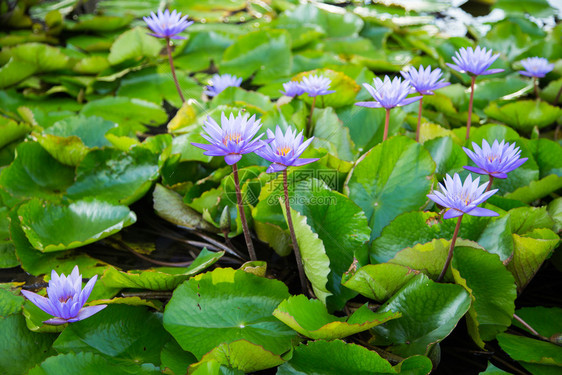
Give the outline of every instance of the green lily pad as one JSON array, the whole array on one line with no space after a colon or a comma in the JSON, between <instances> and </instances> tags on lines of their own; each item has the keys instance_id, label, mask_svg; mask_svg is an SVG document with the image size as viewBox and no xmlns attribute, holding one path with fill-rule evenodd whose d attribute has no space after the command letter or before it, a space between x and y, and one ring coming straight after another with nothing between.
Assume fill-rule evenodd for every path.
<instances>
[{"instance_id":1,"label":"green lily pad","mask_svg":"<svg viewBox=\"0 0 562 375\"><path fill-rule=\"evenodd\" d=\"M562 332L562 309L558 307L547 307L537 306L535 307L527 307L516 310L516 314L535 329L540 334L546 337L550 337L554 335ZM518 320L513 319L513 324L529 332L530 332L527 327L523 326Z\"/></svg>"},{"instance_id":2,"label":"green lily pad","mask_svg":"<svg viewBox=\"0 0 562 375\"><path fill-rule=\"evenodd\" d=\"M196 374L196 370L201 369L205 369L209 362L213 361L228 368L242 371L244 373L250 373L275 367L286 361L282 357L264 349L262 346L254 344L246 340L238 340L230 343L222 343L208 353L203 356L200 362L191 365L188 370L188 374Z\"/></svg>"},{"instance_id":3,"label":"green lily pad","mask_svg":"<svg viewBox=\"0 0 562 375\"><path fill-rule=\"evenodd\" d=\"M98 148L111 145L111 143L105 138L105 134L111 129L115 127L115 123L96 116L87 117L83 116L73 116L57 122L39 134L35 134L38 141L49 154L58 161L66 165L75 166L83 159L91 148Z\"/></svg>"},{"instance_id":4,"label":"green lily pad","mask_svg":"<svg viewBox=\"0 0 562 375\"><path fill-rule=\"evenodd\" d=\"M436 165L436 176L438 180L442 180L445 176L445 174L453 175L456 173L463 171L463 166L468 165L468 157L462 148L454 142L452 136L445 136L436 138L426 141L423 145L430 153Z\"/></svg>"},{"instance_id":5,"label":"green lily pad","mask_svg":"<svg viewBox=\"0 0 562 375\"><path fill-rule=\"evenodd\" d=\"M314 138L311 146L317 149L325 149L332 155L341 160L350 161L356 160L353 149L353 144L349 135L349 131L341 122L332 108L315 109L312 119L312 124L314 124Z\"/></svg>"},{"instance_id":6,"label":"green lily pad","mask_svg":"<svg viewBox=\"0 0 562 375\"><path fill-rule=\"evenodd\" d=\"M84 199L90 197L101 200L128 205L141 198L152 185L153 181L159 176L158 156L145 148L139 147L134 147L127 153L108 148L90 151L80 163L76 170L76 179L73 185L67 189L67 197L74 200Z\"/></svg>"},{"instance_id":7,"label":"green lily pad","mask_svg":"<svg viewBox=\"0 0 562 375\"><path fill-rule=\"evenodd\" d=\"M214 97L211 103L211 108L215 108L221 105L230 105L234 107L250 107L254 108L258 111L264 113L273 109L275 107L271 102L269 97L257 92L245 90L239 87L227 87L224 91L220 92L216 97Z\"/></svg>"},{"instance_id":8,"label":"green lily pad","mask_svg":"<svg viewBox=\"0 0 562 375\"><path fill-rule=\"evenodd\" d=\"M402 317L389 321L384 325L373 327L375 335L374 345L392 344L387 350L402 356L408 356L418 354L426 355L434 345L444 339L454 328L462 317L468 310L471 303L469 294L460 285L435 283L422 273L413 278L396 294L380 308L378 312L391 311L398 311L402 313Z\"/></svg>"},{"instance_id":9,"label":"green lily pad","mask_svg":"<svg viewBox=\"0 0 562 375\"><path fill-rule=\"evenodd\" d=\"M198 256L189 267L160 267L147 270L135 270L124 272L111 267L107 269L101 279L106 287L115 288L130 288L154 290L173 290L184 281L212 265L224 255L224 252L213 252L203 249Z\"/></svg>"},{"instance_id":10,"label":"green lily pad","mask_svg":"<svg viewBox=\"0 0 562 375\"><path fill-rule=\"evenodd\" d=\"M297 339L296 333L277 320L272 314L275 308L285 299L289 297L287 287L280 281L262 278L246 272L220 268L210 272L195 276L178 287L166 307L164 315L164 325L184 350L190 351L199 359L218 345L243 339L260 346L274 354L280 355L288 351Z\"/></svg>"},{"instance_id":11,"label":"green lily pad","mask_svg":"<svg viewBox=\"0 0 562 375\"><path fill-rule=\"evenodd\" d=\"M429 153L420 145L414 141L401 136L391 138L375 147L361 157L355 165L346 182L344 190L355 203L364 210L372 230L371 239L377 238L381 233L382 229L400 214L418 209L429 199L425 196L430 192L431 184L431 176L435 170L435 165Z\"/></svg>"},{"instance_id":12,"label":"green lily pad","mask_svg":"<svg viewBox=\"0 0 562 375\"><path fill-rule=\"evenodd\" d=\"M121 363L114 361L109 361L102 356L91 352L75 353L61 354L47 358L44 362L32 369L29 373L31 375L70 375L74 374L91 375L95 375L101 373L110 373L116 375L128 375L132 373L140 375L161 375L159 368L150 364L133 364Z\"/></svg>"},{"instance_id":13,"label":"green lily pad","mask_svg":"<svg viewBox=\"0 0 562 375\"><path fill-rule=\"evenodd\" d=\"M21 222L22 228L33 247L43 252L47 252L63 250L79 247L96 241L111 235L132 224L136 221L136 215L125 206L120 206L94 200L88 201L78 201L68 204L55 204L35 198L19 207L18 212Z\"/></svg>"},{"instance_id":14,"label":"green lily pad","mask_svg":"<svg viewBox=\"0 0 562 375\"><path fill-rule=\"evenodd\" d=\"M361 267L354 273L349 276L345 276L341 283L346 287L355 291L366 297L380 302L384 302L399 290L404 285L419 272L398 264L390 263L382 263L380 264L371 264Z\"/></svg>"},{"instance_id":15,"label":"green lily pad","mask_svg":"<svg viewBox=\"0 0 562 375\"><path fill-rule=\"evenodd\" d=\"M23 142L16 149L16 153L14 162L0 173L0 186L13 197L11 204L15 204L19 200L23 200L35 197L53 200L60 200L64 192L72 183L74 179L74 170L58 162L36 142Z\"/></svg>"},{"instance_id":16,"label":"green lily pad","mask_svg":"<svg viewBox=\"0 0 562 375\"><path fill-rule=\"evenodd\" d=\"M503 10L509 14L530 14L534 16L539 18L546 17L556 14L556 9L551 6L547 0L522 0L514 2L509 0L498 0L494 3L493 7Z\"/></svg>"},{"instance_id":17,"label":"green lily pad","mask_svg":"<svg viewBox=\"0 0 562 375\"><path fill-rule=\"evenodd\" d=\"M161 314L150 312L145 306L133 306L117 304L110 304L105 308L89 318L69 325L61 334L53 344L54 348L60 353L92 352L113 359L118 359L126 363L151 363L155 365L160 365L160 353L164 344L170 340L169 334L164 330L161 320Z\"/></svg>"},{"instance_id":18,"label":"green lily pad","mask_svg":"<svg viewBox=\"0 0 562 375\"><path fill-rule=\"evenodd\" d=\"M136 27L123 33L117 38L111 47L108 59L111 65L116 65L130 59L140 60L141 58L148 57L157 57L163 46L159 39L148 35L145 28Z\"/></svg>"},{"instance_id":19,"label":"green lily pad","mask_svg":"<svg viewBox=\"0 0 562 375\"><path fill-rule=\"evenodd\" d=\"M5 318L12 314L16 314L20 313L22 306L24 302L24 298L20 294L20 290L21 283L0 283L0 318Z\"/></svg>"},{"instance_id":20,"label":"green lily pad","mask_svg":"<svg viewBox=\"0 0 562 375\"><path fill-rule=\"evenodd\" d=\"M12 142L22 138L30 132L31 132L31 125L24 122L17 122L11 119L4 117L0 117L0 131L2 135L0 139L0 149Z\"/></svg>"},{"instance_id":21,"label":"green lily pad","mask_svg":"<svg viewBox=\"0 0 562 375\"><path fill-rule=\"evenodd\" d=\"M497 338L500 347L514 359L521 362L535 364L539 364L555 366L557 371L560 369L560 365L562 362L562 348L555 344L527 337L523 336L518 336L505 333L501 333Z\"/></svg>"},{"instance_id":22,"label":"green lily pad","mask_svg":"<svg viewBox=\"0 0 562 375\"><path fill-rule=\"evenodd\" d=\"M537 101L527 100L510 103L500 107L494 101L483 111L489 116L529 135L535 126L541 129L552 124L562 115L562 110L543 101Z\"/></svg>"},{"instance_id":23,"label":"green lily pad","mask_svg":"<svg viewBox=\"0 0 562 375\"><path fill-rule=\"evenodd\" d=\"M241 36L230 46L225 50L220 65L220 69L221 73L229 73L245 79L256 73L252 81L255 84L263 84L268 83L275 79L288 76L290 72L290 62L291 56L289 34L284 30L274 30L272 29L255 31Z\"/></svg>"},{"instance_id":24,"label":"green lily pad","mask_svg":"<svg viewBox=\"0 0 562 375\"><path fill-rule=\"evenodd\" d=\"M352 78L341 72L330 69L319 69L310 71L303 72L295 76L292 80L301 81L304 76L318 75L323 76L331 80L330 90L335 90L335 93L317 97L316 102L316 107L328 107L337 108L353 104L355 103L357 94L358 94L361 88ZM302 95L301 99L310 105L313 99L307 95Z\"/></svg>"},{"instance_id":25,"label":"green lily pad","mask_svg":"<svg viewBox=\"0 0 562 375\"><path fill-rule=\"evenodd\" d=\"M400 312L392 312L376 313L371 311L367 305L363 305L357 310L347 319L330 315L322 302L316 299L309 300L305 295L297 295L287 299L280 304L273 313L274 316L302 335L314 339L330 340L343 338L364 331L393 319L400 317Z\"/></svg>"},{"instance_id":26,"label":"green lily pad","mask_svg":"<svg viewBox=\"0 0 562 375\"><path fill-rule=\"evenodd\" d=\"M542 198L562 188L562 177L553 174L536 181L531 181L529 185L521 187L505 195L506 198L517 200L528 204L534 201Z\"/></svg>"},{"instance_id":27,"label":"green lily pad","mask_svg":"<svg viewBox=\"0 0 562 375\"><path fill-rule=\"evenodd\" d=\"M26 373L34 366L42 361L50 355L54 354L54 350L50 347L57 336L53 334L43 334L32 332L26 327L25 319L19 312L0 319L0 360L0 370L3 374L10 375L18 375Z\"/></svg>"},{"instance_id":28,"label":"green lily pad","mask_svg":"<svg viewBox=\"0 0 562 375\"><path fill-rule=\"evenodd\" d=\"M527 145L530 151L531 151L536 162L539 167L539 178L544 178L552 174L562 178L562 145L548 139L541 138L543 139L534 139L529 141Z\"/></svg>"},{"instance_id":29,"label":"green lily pad","mask_svg":"<svg viewBox=\"0 0 562 375\"><path fill-rule=\"evenodd\" d=\"M476 343L483 348L485 344L482 340L489 341L495 339L496 335L504 331L510 326L515 307L514 301L517 296L514 278L504 266L497 255L488 253L479 249L465 247L455 248L452 264L454 278L456 283L462 285L470 294L473 301L467 317L467 323L469 332Z\"/></svg>"}]
</instances>

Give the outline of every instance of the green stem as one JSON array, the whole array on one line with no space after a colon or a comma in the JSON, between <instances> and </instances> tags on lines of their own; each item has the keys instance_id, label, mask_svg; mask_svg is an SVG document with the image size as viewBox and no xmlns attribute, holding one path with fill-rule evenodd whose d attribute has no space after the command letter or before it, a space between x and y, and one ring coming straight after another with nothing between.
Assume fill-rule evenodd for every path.
<instances>
[{"instance_id":1,"label":"green stem","mask_svg":"<svg viewBox=\"0 0 562 375\"><path fill-rule=\"evenodd\" d=\"M451 262L453 257L453 253L458 234L463 216L462 214L458 219L454 232L453 236L446 261L444 266L437 280L437 282L441 282L442 281Z\"/></svg>"},{"instance_id":2,"label":"green stem","mask_svg":"<svg viewBox=\"0 0 562 375\"><path fill-rule=\"evenodd\" d=\"M419 144L420 133L420 130L422 114L422 109L423 97L422 95L419 101L419 106L418 119L416 133L416 140Z\"/></svg>"},{"instance_id":3,"label":"green stem","mask_svg":"<svg viewBox=\"0 0 562 375\"><path fill-rule=\"evenodd\" d=\"M489 175L489 183L486 189L486 193L487 192L490 190L494 180L494 177L491 175Z\"/></svg>"},{"instance_id":4,"label":"green stem","mask_svg":"<svg viewBox=\"0 0 562 375\"><path fill-rule=\"evenodd\" d=\"M466 139L468 140L470 135L471 117L472 119L473 104L474 88L475 84L476 76L472 76L471 83L471 90L469 103L468 114L467 123L466 128L467 126Z\"/></svg>"},{"instance_id":5,"label":"green stem","mask_svg":"<svg viewBox=\"0 0 562 375\"><path fill-rule=\"evenodd\" d=\"M243 231L248 250L249 255L251 261L256 261L257 259L247 222L244 209L240 187L238 172L237 163L232 165L233 169L233 175L234 179L237 202L240 217L243 229Z\"/></svg>"},{"instance_id":6,"label":"green stem","mask_svg":"<svg viewBox=\"0 0 562 375\"><path fill-rule=\"evenodd\" d=\"M309 138L313 135L314 131L314 129L312 125L312 118L315 107L316 100L316 96L314 97L313 98L310 113L308 124L308 136Z\"/></svg>"},{"instance_id":7,"label":"green stem","mask_svg":"<svg viewBox=\"0 0 562 375\"><path fill-rule=\"evenodd\" d=\"M540 98L539 93L538 79L539 78L535 77L533 79L534 92L537 100L541 99Z\"/></svg>"},{"instance_id":8,"label":"green stem","mask_svg":"<svg viewBox=\"0 0 562 375\"><path fill-rule=\"evenodd\" d=\"M182 103L185 103L185 99L176 76L175 68L173 63L171 47L170 40L169 38L166 38L166 43L168 58L173 78L176 88L180 97L182 101Z\"/></svg>"},{"instance_id":9,"label":"green stem","mask_svg":"<svg viewBox=\"0 0 562 375\"><path fill-rule=\"evenodd\" d=\"M284 197L287 216L287 220L297 265L301 287L304 294L308 294L308 289L302 261L300 250L297 240L294 228L292 221L290 205L288 193L288 186L287 169L283 170L283 175Z\"/></svg>"},{"instance_id":10,"label":"green stem","mask_svg":"<svg viewBox=\"0 0 562 375\"><path fill-rule=\"evenodd\" d=\"M383 141L385 141L387 139L388 135L389 122L390 114L390 109L388 108L386 108L385 121L383 137Z\"/></svg>"}]
</instances>

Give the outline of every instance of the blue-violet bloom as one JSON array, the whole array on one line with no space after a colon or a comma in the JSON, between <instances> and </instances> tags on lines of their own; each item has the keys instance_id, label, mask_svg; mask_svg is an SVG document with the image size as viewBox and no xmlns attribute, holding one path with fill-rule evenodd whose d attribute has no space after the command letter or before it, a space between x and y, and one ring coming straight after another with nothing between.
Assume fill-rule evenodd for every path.
<instances>
[{"instance_id":1,"label":"blue-violet bloom","mask_svg":"<svg viewBox=\"0 0 562 375\"><path fill-rule=\"evenodd\" d=\"M297 136L297 132L290 127L286 131L284 135L278 125L274 133L268 129L267 132L269 144L264 144L264 146L256 151L257 155L273 163L268 168L266 172L270 173L282 171L290 166L300 166L314 162L319 158L299 158L312 141L314 136L303 142L303 138L302 130Z\"/></svg>"},{"instance_id":2,"label":"blue-violet bloom","mask_svg":"<svg viewBox=\"0 0 562 375\"><path fill-rule=\"evenodd\" d=\"M242 155L256 151L264 145L264 141L259 141L263 134L252 140L261 127L260 120L256 120L254 114L250 119L247 113L243 115L240 112L236 117L231 113L227 119L223 111L221 115L221 126L219 126L215 120L208 116L203 127L207 134L202 133L201 135L212 144L191 143L192 145L205 150L204 155L213 156L224 156L227 164L232 165L236 163L241 159Z\"/></svg>"},{"instance_id":3,"label":"blue-violet bloom","mask_svg":"<svg viewBox=\"0 0 562 375\"><path fill-rule=\"evenodd\" d=\"M318 96L327 95L335 92L335 90L329 90L331 83L330 79L321 75L310 75L302 78L301 85L303 89L310 97L314 97Z\"/></svg>"},{"instance_id":4,"label":"blue-violet bloom","mask_svg":"<svg viewBox=\"0 0 562 375\"><path fill-rule=\"evenodd\" d=\"M34 304L46 313L56 317L43 322L46 324L57 325L79 321L87 318L104 309L107 305L100 305L83 307L90 295L93 289L97 279L97 274L90 279L82 290L82 275L79 274L78 266L75 266L72 272L68 277L61 273L60 277L53 269L51 274L51 278L46 289L48 298L39 295L30 291L22 290L22 294Z\"/></svg>"},{"instance_id":5,"label":"blue-violet bloom","mask_svg":"<svg viewBox=\"0 0 562 375\"><path fill-rule=\"evenodd\" d=\"M424 67L420 65L419 71L412 67L407 71L401 73L405 80L409 81L410 85L414 88L415 91L422 95L434 95L433 91L444 87L450 85L450 83L443 80L440 80L442 76L442 71L438 68L432 71L430 66L424 69Z\"/></svg>"},{"instance_id":6,"label":"blue-violet bloom","mask_svg":"<svg viewBox=\"0 0 562 375\"><path fill-rule=\"evenodd\" d=\"M455 64L447 63L449 67L461 73L467 73L474 76L482 75L486 75L503 72L504 69L488 69L493 62L501 55L499 53L492 56L492 50L487 50L478 46L474 49L471 47L459 49L452 58Z\"/></svg>"},{"instance_id":7,"label":"blue-violet bloom","mask_svg":"<svg viewBox=\"0 0 562 375\"><path fill-rule=\"evenodd\" d=\"M301 82L294 81L290 81L286 83L283 83L283 87L285 91L281 91L282 94L289 97L293 97L298 96L304 93L306 91L303 87Z\"/></svg>"},{"instance_id":8,"label":"blue-violet bloom","mask_svg":"<svg viewBox=\"0 0 562 375\"><path fill-rule=\"evenodd\" d=\"M443 207L449 208L442 218L446 219L458 217L464 214L468 214L474 216L499 216L499 214L491 210L476 206L485 201L499 190L496 189L484 192L489 182L487 182L479 186L479 177L473 181L471 175L468 176L463 184L457 172L452 179L447 173L444 181L445 186L439 183L440 192L435 190L432 193L427 195L433 201Z\"/></svg>"},{"instance_id":9,"label":"blue-violet bloom","mask_svg":"<svg viewBox=\"0 0 562 375\"><path fill-rule=\"evenodd\" d=\"M530 77L541 78L545 77L545 75L554 69L554 63L549 63L547 59L539 57L531 57L520 61L522 65L525 70L523 71L519 71L520 74Z\"/></svg>"},{"instance_id":10,"label":"blue-violet bloom","mask_svg":"<svg viewBox=\"0 0 562 375\"><path fill-rule=\"evenodd\" d=\"M209 80L210 85L205 87L206 89L205 94L210 97L213 97L217 95L228 87L238 87L242 84L242 79L234 75L226 74L220 75L216 74Z\"/></svg>"},{"instance_id":11,"label":"blue-violet bloom","mask_svg":"<svg viewBox=\"0 0 562 375\"><path fill-rule=\"evenodd\" d=\"M150 17L142 17L148 26L154 33L148 34L159 38L176 39L185 39L187 38L177 35L195 22L191 21L187 21L188 15L182 16L181 12L175 10L171 12L167 9L163 12L160 9L156 15L153 11Z\"/></svg>"},{"instance_id":12,"label":"blue-violet bloom","mask_svg":"<svg viewBox=\"0 0 562 375\"><path fill-rule=\"evenodd\" d=\"M521 152L520 147L515 147L515 143L509 144L503 140L499 143L496 138L491 147L486 140L483 140L481 149L476 143L472 143L474 151L468 149L463 147L464 150L477 167L465 166L463 167L472 172L485 175L489 175L493 177L502 179L507 178L507 174L520 166L528 160L528 158L520 158Z\"/></svg>"},{"instance_id":13,"label":"blue-violet bloom","mask_svg":"<svg viewBox=\"0 0 562 375\"><path fill-rule=\"evenodd\" d=\"M396 107L403 106L419 100L422 96L407 97L411 92L412 87L410 85L409 81L396 77L391 81L389 77L385 75L384 81L377 77L374 80L374 87L366 83L362 84L373 97L376 101L360 102L355 103L354 105L372 108L383 108L390 109Z\"/></svg>"}]
</instances>

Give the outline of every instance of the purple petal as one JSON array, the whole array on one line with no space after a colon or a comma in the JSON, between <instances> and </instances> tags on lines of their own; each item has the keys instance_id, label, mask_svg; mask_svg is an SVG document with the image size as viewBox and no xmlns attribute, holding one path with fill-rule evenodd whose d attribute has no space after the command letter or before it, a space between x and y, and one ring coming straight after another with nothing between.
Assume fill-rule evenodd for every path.
<instances>
[{"instance_id":1,"label":"purple petal","mask_svg":"<svg viewBox=\"0 0 562 375\"><path fill-rule=\"evenodd\" d=\"M266 171L266 173L273 173L285 170L288 167L286 166L278 163L274 163L270 165Z\"/></svg>"},{"instance_id":2,"label":"purple petal","mask_svg":"<svg viewBox=\"0 0 562 375\"><path fill-rule=\"evenodd\" d=\"M96 306L91 306L82 308L78 313L78 315L74 318L67 320L70 322L76 321L83 320L95 314L104 309L108 305L94 305Z\"/></svg>"},{"instance_id":3,"label":"purple petal","mask_svg":"<svg viewBox=\"0 0 562 375\"><path fill-rule=\"evenodd\" d=\"M55 314L54 314L52 309L49 304L49 300L46 298L35 293L29 291L23 290L21 290L22 294L35 305L39 308L45 312L50 315L57 315Z\"/></svg>"},{"instance_id":4,"label":"purple petal","mask_svg":"<svg viewBox=\"0 0 562 375\"><path fill-rule=\"evenodd\" d=\"M364 107L373 108L380 108L382 107L380 103L378 102L371 101L367 102L359 102L355 103L355 105Z\"/></svg>"},{"instance_id":5,"label":"purple petal","mask_svg":"<svg viewBox=\"0 0 562 375\"><path fill-rule=\"evenodd\" d=\"M489 69L479 74L482 75L488 75L498 73L500 73L504 71L504 69Z\"/></svg>"},{"instance_id":6,"label":"purple petal","mask_svg":"<svg viewBox=\"0 0 562 375\"><path fill-rule=\"evenodd\" d=\"M232 165L238 162L242 157L242 155L238 154L227 154L229 155L225 155L225 161L228 165Z\"/></svg>"},{"instance_id":7,"label":"purple petal","mask_svg":"<svg viewBox=\"0 0 562 375\"><path fill-rule=\"evenodd\" d=\"M503 179L507 178L507 174L506 173L498 172L491 172L493 173L489 174L495 178Z\"/></svg>"},{"instance_id":8,"label":"purple petal","mask_svg":"<svg viewBox=\"0 0 562 375\"><path fill-rule=\"evenodd\" d=\"M319 158L302 158L298 159L293 162L293 166L300 166L315 162L319 160Z\"/></svg>"},{"instance_id":9,"label":"purple petal","mask_svg":"<svg viewBox=\"0 0 562 375\"><path fill-rule=\"evenodd\" d=\"M443 217L444 219L448 219L458 217L463 215L463 212L457 210L453 208L451 208L445 213Z\"/></svg>"},{"instance_id":10,"label":"purple petal","mask_svg":"<svg viewBox=\"0 0 562 375\"><path fill-rule=\"evenodd\" d=\"M60 325L68 323L69 322L65 319L61 318L54 318L47 320L43 322L44 324L53 325Z\"/></svg>"},{"instance_id":11,"label":"purple petal","mask_svg":"<svg viewBox=\"0 0 562 375\"><path fill-rule=\"evenodd\" d=\"M484 208L480 207L476 207L473 209L466 213L473 216L499 216L499 214L494 211Z\"/></svg>"},{"instance_id":12,"label":"purple petal","mask_svg":"<svg viewBox=\"0 0 562 375\"><path fill-rule=\"evenodd\" d=\"M464 166L463 168L470 171L478 174L487 175L488 173L488 172L481 168L469 166Z\"/></svg>"}]
</instances>

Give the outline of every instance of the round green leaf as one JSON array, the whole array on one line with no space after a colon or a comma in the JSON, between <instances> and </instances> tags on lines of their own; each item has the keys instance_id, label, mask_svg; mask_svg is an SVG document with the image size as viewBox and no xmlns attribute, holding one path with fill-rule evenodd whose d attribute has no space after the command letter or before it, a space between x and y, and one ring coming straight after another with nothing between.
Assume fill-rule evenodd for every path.
<instances>
[{"instance_id":1,"label":"round green leaf","mask_svg":"<svg viewBox=\"0 0 562 375\"><path fill-rule=\"evenodd\" d=\"M450 136L435 138L423 143L424 147L428 150L436 164L436 176L438 180L442 180L445 176L445 174L454 175L454 173L463 171L463 166L468 165L468 158L462 147L456 144Z\"/></svg>"},{"instance_id":2,"label":"round green leaf","mask_svg":"<svg viewBox=\"0 0 562 375\"><path fill-rule=\"evenodd\" d=\"M514 302L517 295L515 283L512 275L504 266L497 255L488 253L479 249L467 247L455 248L452 264L452 272L456 283L462 285L470 294L473 302L468 314L467 320L469 332L476 343L484 348L483 340L488 341L495 339L497 334L506 330L510 326L515 307Z\"/></svg>"},{"instance_id":3,"label":"round green leaf","mask_svg":"<svg viewBox=\"0 0 562 375\"><path fill-rule=\"evenodd\" d=\"M468 311L471 302L469 295L460 285L435 283L422 273L413 278L396 294L380 308L378 312L389 311L398 311L402 313L402 317L390 321L383 325L374 327L373 331L376 335L374 344L393 344L387 349L404 357L417 354L427 355L433 345L441 341L452 331L464 314Z\"/></svg>"},{"instance_id":4,"label":"round green leaf","mask_svg":"<svg viewBox=\"0 0 562 375\"><path fill-rule=\"evenodd\" d=\"M349 277L342 280L344 286L361 294L366 297L383 303L419 272L404 266L392 263L382 263L380 264L370 264L362 267Z\"/></svg>"},{"instance_id":5,"label":"round green leaf","mask_svg":"<svg viewBox=\"0 0 562 375\"><path fill-rule=\"evenodd\" d=\"M493 101L484 111L487 115L508 125L529 135L535 126L540 129L552 124L558 119L562 113L561 109L553 106L543 101L537 101L527 100L510 103L500 107Z\"/></svg>"},{"instance_id":6,"label":"round green leaf","mask_svg":"<svg viewBox=\"0 0 562 375\"><path fill-rule=\"evenodd\" d=\"M152 185L152 182L159 176L158 156L145 148L139 147L134 147L128 152L122 152L118 150L108 148L90 151L77 167L75 183L67 189L67 197L74 200L92 197L96 199L128 205L142 197Z\"/></svg>"},{"instance_id":7,"label":"round green leaf","mask_svg":"<svg viewBox=\"0 0 562 375\"><path fill-rule=\"evenodd\" d=\"M146 29L136 27L123 33L117 38L111 47L109 56L108 57L109 64L116 65L130 59L134 59L138 60L144 57L157 57L162 47L160 40L147 34Z\"/></svg>"},{"instance_id":8,"label":"round green leaf","mask_svg":"<svg viewBox=\"0 0 562 375\"><path fill-rule=\"evenodd\" d=\"M517 310L516 314L535 329L540 334L547 337L562 333L562 309L558 307L547 307L537 306L535 307L525 307ZM525 330L530 331L517 320L513 318L513 324Z\"/></svg>"},{"instance_id":9,"label":"round green leaf","mask_svg":"<svg viewBox=\"0 0 562 375\"><path fill-rule=\"evenodd\" d=\"M78 201L65 205L59 205L37 199L33 199L19 207L18 212L21 222L22 228L33 247L43 252L48 252L76 248L96 241L111 235L132 224L136 221L136 215L125 206L119 206L94 200L90 201Z\"/></svg>"},{"instance_id":10,"label":"round green leaf","mask_svg":"<svg viewBox=\"0 0 562 375\"><path fill-rule=\"evenodd\" d=\"M20 288L17 287L22 284L13 282L15 283L0 283L0 318L4 318L10 315L14 314L19 313L24 302L24 298L20 294Z\"/></svg>"},{"instance_id":11,"label":"round green leaf","mask_svg":"<svg viewBox=\"0 0 562 375\"><path fill-rule=\"evenodd\" d=\"M349 176L344 188L348 196L360 207L364 210L372 230L371 239L378 237L385 226L402 213L418 209L429 199L425 196L430 192L431 184L431 176L435 170L435 165L429 153L420 145L414 141L402 136L397 136L389 139L373 148L359 159Z\"/></svg>"},{"instance_id":12,"label":"round green leaf","mask_svg":"<svg viewBox=\"0 0 562 375\"><path fill-rule=\"evenodd\" d=\"M109 358L116 359L129 364L138 363L151 363L155 365L160 365L160 353L165 343L170 340L169 334L164 330L161 320L161 314L150 312L145 306L132 306L120 304L110 304L104 309L87 319L77 322L68 325L53 344L54 348L60 353L92 352Z\"/></svg>"},{"instance_id":13,"label":"round green leaf","mask_svg":"<svg viewBox=\"0 0 562 375\"><path fill-rule=\"evenodd\" d=\"M297 295L289 298L281 303L273 313L277 318L299 333L309 338L316 339L332 340L346 337L356 333L365 331L377 325L384 323L389 320L399 317L401 313L393 312L378 313L372 312L365 304L357 310L347 319L330 315L322 302L316 299L309 300L305 295Z\"/></svg>"},{"instance_id":14,"label":"round green leaf","mask_svg":"<svg viewBox=\"0 0 562 375\"><path fill-rule=\"evenodd\" d=\"M140 375L162 375L158 368L150 364L133 364L121 363L114 361L110 361L100 355L89 352L75 353L61 354L47 358L44 362L32 369L28 375L73 375L77 374L86 375L97 375L101 373L105 373L115 375L129 375L133 373Z\"/></svg>"},{"instance_id":15,"label":"round green leaf","mask_svg":"<svg viewBox=\"0 0 562 375\"><path fill-rule=\"evenodd\" d=\"M556 370L558 371L562 362L562 347L551 343L523 336L519 336L503 333L498 335L497 339L501 348L511 356L515 360L527 363L550 365L556 366Z\"/></svg>"},{"instance_id":16,"label":"round green leaf","mask_svg":"<svg viewBox=\"0 0 562 375\"><path fill-rule=\"evenodd\" d=\"M34 197L55 200L59 200L67 187L71 185L74 178L74 170L58 162L36 142L23 142L16 149L16 156L14 162L0 173L0 186L16 199L21 200ZM11 203L17 203L17 200Z\"/></svg>"},{"instance_id":17,"label":"round green leaf","mask_svg":"<svg viewBox=\"0 0 562 375\"><path fill-rule=\"evenodd\" d=\"M375 352L358 345L344 342L340 340L328 341L311 341L306 344L302 344L296 347L290 360L279 367L276 375L305 375L312 374L333 375L350 374L361 375L394 374L396 372L388 362Z\"/></svg>"},{"instance_id":18,"label":"round green leaf","mask_svg":"<svg viewBox=\"0 0 562 375\"><path fill-rule=\"evenodd\" d=\"M229 343L242 339L261 346L266 350L278 355L285 353L297 339L296 333L275 318L272 314L275 308L285 299L289 297L287 287L280 281L262 278L246 272L220 268L210 272L196 276L180 285L175 291L166 308L164 315L164 326L174 337L183 349L192 352L198 359L222 343Z\"/></svg>"},{"instance_id":19,"label":"round green leaf","mask_svg":"<svg viewBox=\"0 0 562 375\"><path fill-rule=\"evenodd\" d=\"M341 72L329 69L319 69L310 71L303 72L294 77L293 80L302 81L303 76L320 75L330 79L330 90L334 90L337 92L323 96L316 97L316 106L321 107L331 107L336 108L348 105L354 104L357 95L361 88L355 81L345 74ZM300 98L309 104L312 104L312 98L307 95L304 95Z\"/></svg>"}]
</instances>

